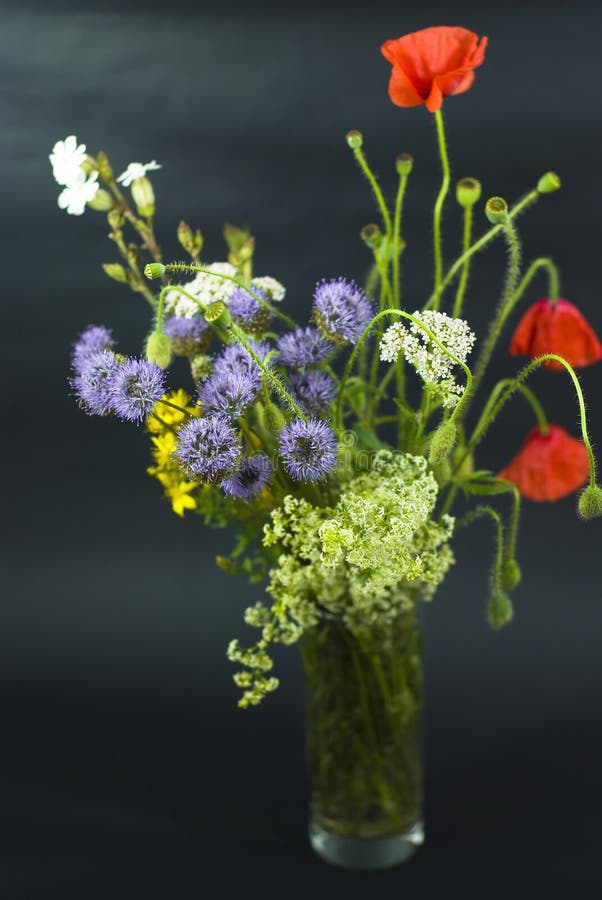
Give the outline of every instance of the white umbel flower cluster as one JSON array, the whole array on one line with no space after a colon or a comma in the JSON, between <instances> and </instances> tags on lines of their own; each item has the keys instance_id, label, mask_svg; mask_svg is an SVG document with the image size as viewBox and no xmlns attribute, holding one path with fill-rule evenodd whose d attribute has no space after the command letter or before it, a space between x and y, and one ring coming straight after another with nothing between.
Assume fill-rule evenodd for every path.
<instances>
[{"instance_id":1,"label":"white umbel flower cluster","mask_svg":"<svg viewBox=\"0 0 602 900\"><path fill-rule=\"evenodd\" d=\"M237 289L237 285L227 278L216 277L216 275L226 275L235 278L237 270L235 266L227 262L215 262L202 267L217 274L199 273L188 283L182 285L183 290L197 298L205 306L218 301L228 304L232 295ZM203 314L200 306L188 297L184 296L176 289L167 293L165 297L165 307L166 311L183 318L192 318ZM269 276L254 278L251 282L250 287L264 293L270 301L280 302L284 298L286 291L285 287L277 280Z\"/></svg>"},{"instance_id":2,"label":"white umbel flower cluster","mask_svg":"<svg viewBox=\"0 0 602 900\"><path fill-rule=\"evenodd\" d=\"M424 330L415 322L402 323L397 322L385 330L380 345L380 359L387 362L395 362L401 353L415 367L418 373L427 384L433 387L442 398L443 406L452 407L456 405L464 390L464 383L460 384L455 379L457 368L453 360L439 347L432 342ZM452 318L445 313L432 310L424 310L413 313L453 355L464 362L473 347L476 337L465 320Z\"/></svg>"},{"instance_id":3,"label":"white umbel flower cluster","mask_svg":"<svg viewBox=\"0 0 602 900\"><path fill-rule=\"evenodd\" d=\"M88 178L81 167L87 157L85 144L78 145L76 135L69 135L65 140L56 142L49 157L56 182L63 187L58 199L58 206L72 215L81 215L85 210L86 204L94 199L99 189L98 178L98 172L93 171Z\"/></svg>"},{"instance_id":4,"label":"white umbel flower cluster","mask_svg":"<svg viewBox=\"0 0 602 900\"><path fill-rule=\"evenodd\" d=\"M286 289L281 283L271 276L263 276L252 279L250 286L264 292L268 295L268 299L274 302L281 302L284 298L286 294Z\"/></svg>"}]
</instances>

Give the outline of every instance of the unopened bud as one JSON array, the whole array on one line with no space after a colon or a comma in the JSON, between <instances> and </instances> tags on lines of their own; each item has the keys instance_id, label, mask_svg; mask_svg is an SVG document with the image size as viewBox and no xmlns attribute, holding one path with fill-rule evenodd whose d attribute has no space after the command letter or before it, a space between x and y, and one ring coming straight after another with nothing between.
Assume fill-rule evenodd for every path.
<instances>
[{"instance_id":1,"label":"unopened bud","mask_svg":"<svg viewBox=\"0 0 602 900\"><path fill-rule=\"evenodd\" d=\"M455 443L457 435L455 423L449 420L442 423L435 432L432 438L429 453L429 460L431 464L436 464L447 458Z\"/></svg>"},{"instance_id":2,"label":"unopened bud","mask_svg":"<svg viewBox=\"0 0 602 900\"><path fill-rule=\"evenodd\" d=\"M198 354L190 361L191 373L194 383L203 381L210 376L212 366L212 360L210 356L205 354Z\"/></svg>"},{"instance_id":3,"label":"unopened bud","mask_svg":"<svg viewBox=\"0 0 602 900\"><path fill-rule=\"evenodd\" d=\"M412 171L414 160L410 154L405 153L397 155L396 159L396 170L399 175L409 175Z\"/></svg>"},{"instance_id":4,"label":"unopened bud","mask_svg":"<svg viewBox=\"0 0 602 900\"><path fill-rule=\"evenodd\" d=\"M190 226L183 220L178 224L177 234L178 240L181 245L193 258L200 254L203 244L203 238L199 229L193 232Z\"/></svg>"},{"instance_id":5,"label":"unopened bud","mask_svg":"<svg viewBox=\"0 0 602 900\"><path fill-rule=\"evenodd\" d=\"M585 519L590 519L602 515L602 489L596 484L589 484L582 492L579 498L578 505L578 510L581 517Z\"/></svg>"},{"instance_id":6,"label":"unopened bud","mask_svg":"<svg viewBox=\"0 0 602 900\"><path fill-rule=\"evenodd\" d=\"M347 143L350 148L354 150L362 148L363 142L363 137L362 133L356 130L352 130L347 133L346 138Z\"/></svg>"},{"instance_id":7,"label":"unopened bud","mask_svg":"<svg viewBox=\"0 0 602 900\"><path fill-rule=\"evenodd\" d=\"M215 326L223 327L227 328L232 323L232 318L227 306L222 301L217 301L212 303L205 309L204 314L205 319L210 325Z\"/></svg>"},{"instance_id":8,"label":"unopened bud","mask_svg":"<svg viewBox=\"0 0 602 900\"><path fill-rule=\"evenodd\" d=\"M485 213L489 221L493 224L502 224L506 222L508 217L508 206L506 201L500 197L490 197L485 206Z\"/></svg>"},{"instance_id":9,"label":"unopened bud","mask_svg":"<svg viewBox=\"0 0 602 900\"><path fill-rule=\"evenodd\" d=\"M100 188L96 193L93 199L87 202L87 206L93 210L106 212L112 209L114 205L114 200L110 193L105 190Z\"/></svg>"},{"instance_id":10,"label":"unopened bud","mask_svg":"<svg viewBox=\"0 0 602 900\"><path fill-rule=\"evenodd\" d=\"M134 180L131 185L131 192L139 214L147 218L153 216L155 211L155 194L150 180L145 176Z\"/></svg>"},{"instance_id":11,"label":"unopened bud","mask_svg":"<svg viewBox=\"0 0 602 900\"><path fill-rule=\"evenodd\" d=\"M120 263L104 263L102 267L107 276L120 283L127 283L128 280L125 268Z\"/></svg>"},{"instance_id":12,"label":"unopened bud","mask_svg":"<svg viewBox=\"0 0 602 900\"><path fill-rule=\"evenodd\" d=\"M113 171L106 154L104 151L99 151L96 158L96 164L98 168L100 178L107 183L113 180Z\"/></svg>"},{"instance_id":13,"label":"unopened bud","mask_svg":"<svg viewBox=\"0 0 602 900\"><path fill-rule=\"evenodd\" d=\"M539 180L537 186L537 191L541 194L551 193L560 189L561 185L561 179L555 172L546 172Z\"/></svg>"},{"instance_id":14,"label":"unopened bud","mask_svg":"<svg viewBox=\"0 0 602 900\"><path fill-rule=\"evenodd\" d=\"M487 611L487 620L490 626L495 629L500 629L511 621L513 617L513 606L511 601L507 594L499 592L493 595L488 604Z\"/></svg>"},{"instance_id":15,"label":"unopened bud","mask_svg":"<svg viewBox=\"0 0 602 900\"><path fill-rule=\"evenodd\" d=\"M505 590L512 590L520 583L522 575L521 570L515 559L507 559L503 565L501 573L501 581L502 585Z\"/></svg>"},{"instance_id":16,"label":"unopened bud","mask_svg":"<svg viewBox=\"0 0 602 900\"><path fill-rule=\"evenodd\" d=\"M164 264L157 262L146 264L143 271L146 278L150 280L161 278L165 274L166 268Z\"/></svg>"},{"instance_id":17,"label":"unopened bud","mask_svg":"<svg viewBox=\"0 0 602 900\"><path fill-rule=\"evenodd\" d=\"M434 465L433 470L433 474L438 485L441 488L448 484L452 473L451 465L446 457Z\"/></svg>"},{"instance_id":18,"label":"unopened bud","mask_svg":"<svg viewBox=\"0 0 602 900\"><path fill-rule=\"evenodd\" d=\"M459 205L465 208L474 206L479 200L481 196L481 183L476 179L469 177L459 180L456 187L456 198Z\"/></svg>"},{"instance_id":19,"label":"unopened bud","mask_svg":"<svg viewBox=\"0 0 602 900\"><path fill-rule=\"evenodd\" d=\"M115 232L120 229L124 222L124 217L121 209L113 208L108 212L107 219L110 226Z\"/></svg>"},{"instance_id":20,"label":"unopened bud","mask_svg":"<svg viewBox=\"0 0 602 900\"><path fill-rule=\"evenodd\" d=\"M360 236L364 242L369 248L374 250L378 249L382 242L383 236L379 226L371 223L363 227L360 232Z\"/></svg>"},{"instance_id":21,"label":"unopened bud","mask_svg":"<svg viewBox=\"0 0 602 900\"><path fill-rule=\"evenodd\" d=\"M165 369L169 366L171 359L171 350L169 338L162 329L157 328L148 337L145 350L147 360Z\"/></svg>"}]
</instances>

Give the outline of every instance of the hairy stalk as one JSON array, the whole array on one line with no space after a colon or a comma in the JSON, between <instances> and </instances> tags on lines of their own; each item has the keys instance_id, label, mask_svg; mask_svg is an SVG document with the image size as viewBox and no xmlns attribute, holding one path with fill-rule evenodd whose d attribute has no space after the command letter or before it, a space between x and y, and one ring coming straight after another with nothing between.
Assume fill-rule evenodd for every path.
<instances>
[{"instance_id":1,"label":"hairy stalk","mask_svg":"<svg viewBox=\"0 0 602 900\"><path fill-rule=\"evenodd\" d=\"M463 233L462 254L465 258L461 268L461 272L452 313L453 318L460 318L461 316L466 289L468 281L471 259L467 254L471 244L472 236L473 206L468 204L464 209Z\"/></svg>"},{"instance_id":2,"label":"hairy stalk","mask_svg":"<svg viewBox=\"0 0 602 900\"><path fill-rule=\"evenodd\" d=\"M436 311L439 307L443 266L441 240L441 222L443 206L450 186L450 168L446 142L443 117L440 109L434 113L437 133L437 139L442 171L442 183L435 204L433 222L434 256L435 269L434 290L435 299L433 307Z\"/></svg>"},{"instance_id":3,"label":"hairy stalk","mask_svg":"<svg viewBox=\"0 0 602 900\"><path fill-rule=\"evenodd\" d=\"M469 524L479 518L486 516L490 517L494 522L496 530L496 549L494 566L492 572L492 589L494 592L500 589L501 585L501 573L504 560L504 540L503 527L500 516L494 508L486 505L482 505L473 510L456 522L455 528L456 530Z\"/></svg>"}]
</instances>

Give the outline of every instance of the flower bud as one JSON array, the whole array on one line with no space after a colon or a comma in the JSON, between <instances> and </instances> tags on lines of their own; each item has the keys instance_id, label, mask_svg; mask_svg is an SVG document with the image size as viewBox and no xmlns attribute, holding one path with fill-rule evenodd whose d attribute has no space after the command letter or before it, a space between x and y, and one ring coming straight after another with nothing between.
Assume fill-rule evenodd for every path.
<instances>
[{"instance_id":1,"label":"flower bud","mask_svg":"<svg viewBox=\"0 0 602 900\"><path fill-rule=\"evenodd\" d=\"M207 306L204 312L204 318L210 325L215 326L223 327L227 328L233 321L227 306L222 301L216 301Z\"/></svg>"},{"instance_id":2,"label":"flower bud","mask_svg":"<svg viewBox=\"0 0 602 900\"><path fill-rule=\"evenodd\" d=\"M171 360L171 350L169 338L161 328L156 328L149 336L147 340L145 349L146 357L149 362L155 363L165 370L169 365Z\"/></svg>"},{"instance_id":3,"label":"flower bud","mask_svg":"<svg viewBox=\"0 0 602 900\"><path fill-rule=\"evenodd\" d=\"M589 484L582 492L579 498L578 505L578 510L581 517L585 519L590 519L602 515L602 489L596 484Z\"/></svg>"},{"instance_id":4,"label":"flower bud","mask_svg":"<svg viewBox=\"0 0 602 900\"><path fill-rule=\"evenodd\" d=\"M347 133L346 138L347 143L349 147L353 150L362 148L363 142L363 137L362 133L356 130L352 130Z\"/></svg>"},{"instance_id":5,"label":"flower bud","mask_svg":"<svg viewBox=\"0 0 602 900\"><path fill-rule=\"evenodd\" d=\"M127 283L128 279L126 271L122 265L118 263L104 263L102 267L107 276L120 283Z\"/></svg>"},{"instance_id":6,"label":"flower bud","mask_svg":"<svg viewBox=\"0 0 602 900\"><path fill-rule=\"evenodd\" d=\"M144 268L144 275L150 280L161 278L165 274L166 268L162 263L155 262L146 264Z\"/></svg>"},{"instance_id":7,"label":"flower bud","mask_svg":"<svg viewBox=\"0 0 602 900\"><path fill-rule=\"evenodd\" d=\"M505 200L500 197L490 197L485 206L485 213L489 221L493 224L502 224L506 222L508 217L508 206Z\"/></svg>"},{"instance_id":8,"label":"flower bud","mask_svg":"<svg viewBox=\"0 0 602 900\"><path fill-rule=\"evenodd\" d=\"M451 475L451 465L446 457L434 465L433 470L433 474L437 483L440 488L444 487L449 482Z\"/></svg>"},{"instance_id":9,"label":"flower bud","mask_svg":"<svg viewBox=\"0 0 602 900\"><path fill-rule=\"evenodd\" d=\"M210 356L206 354L198 354L190 361L191 373L194 383L203 381L210 376L212 365L212 361Z\"/></svg>"},{"instance_id":10,"label":"flower bud","mask_svg":"<svg viewBox=\"0 0 602 900\"><path fill-rule=\"evenodd\" d=\"M453 421L448 420L443 422L435 432L432 438L429 453L429 460L431 464L436 464L447 458L455 443L457 436L456 426Z\"/></svg>"},{"instance_id":11,"label":"flower bud","mask_svg":"<svg viewBox=\"0 0 602 900\"><path fill-rule=\"evenodd\" d=\"M493 595L488 603L487 612L487 620L490 626L495 629L500 629L511 621L513 617L513 606L511 600L505 593L500 592Z\"/></svg>"},{"instance_id":12,"label":"flower bud","mask_svg":"<svg viewBox=\"0 0 602 900\"><path fill-rule=\"evenodd\" d=\"M87 206L93 210L106 212L112 209L114 205L114 200L110 193L100 187L96 193L93 199L87 202Z\"/></svg>"},{"instance_id":13,"label":"flower bud","mask_svg":"<svg viewBox=\"0 0 602 900\"><path fill-rule=\"evenodd\" d=\"M360 235L365 244L371 249L375 250L379 248L382 242L383 236L379 226L371 223L363 227L360 232Z\"/></svg>"},{"instance_id":14,"label":"flower bud","mask_svg":"<svg viewBox=\"0 0 602 900\"><path fill-rule=\"evenodd\" d=\"M124 217L121 209L113 208L108 212L107 219L110 227L115 231L121 228L124 222Z\"/></svg>"},{"instance_id":15,"label":"flower bud","mask_svg":"<svg viewBox=\"0 0 602 900\"><path fill-rule=\"evenodd\" d=\"M522 574L517 562L513 559L507 559L503 565L501 573L501 579L502 587L506 590L512 590L521 582Z\"/></svg>"},{"instance_id":16,"label":"flower bud","mask_svg":"<svg viewBox=\"0 0 602 900\"><path fill-rule=\"evenodd\" d=\"M459 205L464 208L472 207L478 202L481 196L481 183L476 179L469 177L459 180L456 187L456 198Z\"/></svg>"},{"instance_id":17,"label":"flower bud","mask_svg":"<svg viewBox=\"0 0 602 900\"><path fill-rule=\"evenodd\" d=\"M113 181L113 171L111 167L107 156L104 151L99 151L96 158L96 163L101 180L108 182Z\"/></svg>"},{"instance_id":18,"label":"flower bud","mask_svg":"<svg viewBox=\"0 0 602 900\"><path fill-rule=\"evenodd\" d=\"M553 172L546 172L539 180L537 186L537 191L541 194L551 193L561 188L561 180L557 174Z\"/></svg>"},{"instance_id":19,"label":"flower bud","mask_svg":"<svg viewBox=\"0 0 602 900\"><path fill-rule=\"evenodd\" d=\"M397 155L396 160L396 170L399 175L409 175L412 171L414 160L412 156L407 153Z\"/></svg>"},{"instance_id":20,"label":"flower bud","mask_svg":"<svg viewBox=\"0 0 602 900\"><path fill-rule=\"evenodd\" d=\"M131 185L131 192L139 214L147 218L153 216L155 211L155 194L150 180L145 177L135 179Z\"/></svg>"},{"instance_id":21,"label":"flower bud","mask_svg":"<svg viewBox=\"0 0 602 900\"><path fill-rule=\"evenodd\" d=\"M198 228L194 233L190 226L183 219L178 226L177 233L178 241L187 253L194 257L200 254L203 244L203 236Z\"/></svg>"}]
</instances>

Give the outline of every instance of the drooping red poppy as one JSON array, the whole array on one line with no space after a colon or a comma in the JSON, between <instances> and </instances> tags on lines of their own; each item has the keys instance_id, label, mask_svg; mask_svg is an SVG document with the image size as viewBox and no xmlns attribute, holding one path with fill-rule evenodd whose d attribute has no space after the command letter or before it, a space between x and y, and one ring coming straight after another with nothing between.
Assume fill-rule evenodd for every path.
<instances>
[{"instance_id":1,"label":"drooping red poppy","mask_svg":"<svg viewBox=\"0 0 602 900\"><path fill-rule=\"evenodd\" d=\"M524 355L534 358L547 353L555 353L562 356L574 367L584 367L602 359L602 346L592 328L576 307L567 300L560 298L556 301L542 299L529 308L519 323L511 341L510 350L511 355ZM562 365L554 360L548 360L544 364L548 369L563 369Z\"/></svg>"},{"instance_id":2,"label":"drooping red poppy","mask_svg":"<svg viewBox=\"0 0 602 900\"><path fill-rule=\"evenodd\" d=\"M425 104L428 110L433 113L440 109L444 97L468 91L474 81L474 68L483 63L488 37L479 38L477 34L461 27L438 26L420 30L382 44L381 52L393 67L389 84L389 96L394 104L404 107L412 107Z\"/></svg>"},{"instance_id":3,"label":"drooping red poppy","mask_svg":"<svg viewBox=\"0 0 602 900\"><path fill-rule=\"evenodd\" d=\"M553 502L575 491L586 482L589 474L589 460L584 444L571 436L560 426L550 424L548 433L544 435L538 425L531 429L520 451L505 468L498 473L498 477L511 481L517 486L522 496L534 501L545 502Z\"/></svg>"}]
</instances>

